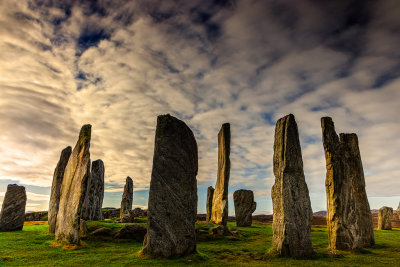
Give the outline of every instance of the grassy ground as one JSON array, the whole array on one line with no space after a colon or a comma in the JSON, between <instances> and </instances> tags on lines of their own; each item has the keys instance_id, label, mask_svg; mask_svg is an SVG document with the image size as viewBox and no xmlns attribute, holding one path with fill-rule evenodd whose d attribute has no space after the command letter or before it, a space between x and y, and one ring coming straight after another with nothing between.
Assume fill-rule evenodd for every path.
<instances>
[{"instance_id":1,"label":"grassy ground","mask_svg":"<svg viewBox=\"0 0 400 267\"><path fill-rule=\"evenodd\" d=\"M376 243L374 247L355 252L341 252L334 256L329 255L327 248L327 233L325 227L313 227L312 237L315 254L311 259L292 259L272 256L266 252L271 248L272 234L271 224L257 224L250 228L235 227L233 223L229 223L229 228L238 233L232 236L216 238L208 235L203 235L199 237L197 248L199 254L179 259L154 259L141 257L138 253L142 247L142 243L127 240L97 239L89 239L85 240L82 248L69 250L53 246L54 235L47 233L48 225L25 225L23 231L0 233L0 266L99 266L166 265L170 266L185 265L222 266L226 265L233 266L262 266L268 265L275 266L363 266L367 265L382 266L400 266L400 229L395 229L391 231L375 230ZM123 225L108 221L104 222L88 222L89 231L101 227L106 227L115 232ZM214 226L203 223L197 223L196 227L207 231ZM145 221L141 220L137 223L145 226Z\"/></svg>"}]
</instances>

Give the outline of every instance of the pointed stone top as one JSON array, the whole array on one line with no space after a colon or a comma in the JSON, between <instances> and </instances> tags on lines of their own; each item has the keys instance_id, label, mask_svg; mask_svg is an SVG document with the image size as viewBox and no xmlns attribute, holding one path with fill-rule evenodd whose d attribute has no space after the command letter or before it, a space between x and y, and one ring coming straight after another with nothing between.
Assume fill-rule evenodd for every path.
<instances>
[{"instance_id":1,"label":"pointed stone top","mask_svg":"<svg viewBox=\"0 0 400 267\"><path fill-rule=\"evenodd\" d=\"M62 151L61 154L67 153L70 154L72 153L72 147L70 146L65 147Z\"/></svg>"},{"instance_id":2,"label":"pointed stone top","mask_svg":"<svg viewBox=\"0 0 400 267\"><path fill-rule=\"evenodd\" d=\"M129 175L128 177L127 175L126 182L130 182L128 181L133 182L132 178L130 176Z\"/></svg>"},{"instance_id":3,"label":"pointed stone top","mask_svg":"<svg viewBox=\"0 0 400 267\"><path fill-rule=\"evenodd\" d=\"M82 140L83 142L90 141L91 137L91 130L92 126L90 124L87 124L83 125L80 131L79 138L79 140Z\"/></svg>"},{"instance_id":4,"label":"pointed stone top","mask_svg":"<svg viewBox=\"0 0 400 267\"><path fill-rule=\"evenodd\" d=\"M97 165L104 165L103 161L100 159L98 159L94 161L93 160L92 164Z\"/></svg>"}]
</instances>

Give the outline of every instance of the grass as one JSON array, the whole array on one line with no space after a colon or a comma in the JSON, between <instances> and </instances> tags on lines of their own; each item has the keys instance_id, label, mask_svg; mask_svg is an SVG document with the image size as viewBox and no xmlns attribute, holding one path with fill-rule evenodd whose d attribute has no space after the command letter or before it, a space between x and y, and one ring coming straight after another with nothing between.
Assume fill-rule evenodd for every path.
<instances>
[{"instance_id":1,"label":"grass","mask_svg":"<svg viewBox=\"0 0 400 267\"><path fill-rule=\"evenodd\" d=\"M277 257L267 253L272 247L272 228L270 224L254 224L251 228L237 227L232 223L227 224L234 234L223 237L217 237L207 234L215 225L199 222L195 226L202 231L197 244L197 254L188 257L171 259L151 258L140 255L142 243L128 240L116 240L111 238L107 240L89 239L83 240L83 246L77 249L60 247L53 244L54 235L47 233L48 225L37 222L30 222L25 225L23 231L9 232L0 232L0 266L133 266L146 266L150 265L161 266L181 266L185 265L208 266L212 265L217 266L314 266L363 266L367 265L382 266L398 266L400 261L400 229L395 229L391 231L375 230L376 246L355 252L338 252L338 255L333 256L328 253L327 231L325 227L313 226L312 238L315 255L310 259L296 259ZM115 233L125 224L114 223L111 219L99 222L87 222L90 231L102 227L108 228ZM147 224L144 218L134 223L142 225Z\"/></svg>"}]
</instances>

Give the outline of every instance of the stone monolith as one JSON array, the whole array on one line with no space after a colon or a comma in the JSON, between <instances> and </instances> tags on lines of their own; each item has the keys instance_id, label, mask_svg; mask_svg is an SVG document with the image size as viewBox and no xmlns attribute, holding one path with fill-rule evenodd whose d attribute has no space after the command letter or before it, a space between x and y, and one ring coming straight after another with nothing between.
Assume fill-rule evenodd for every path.
<instances>
[{"instance_id":1,"label":"stone monolith","mask_svg":"<svg viewBox=\"0 0 400 267\"><path fill-rule=\"evenodd\" d=\"M91 125L87 124L82 127L79 136L77 143L68 161L64 174L61 190L59 209L57 217L55 236L56 240L62 243L80 244L80 223L82 207L87 189L87 184L90 173L90 152L89 152L91 136Z\"/></svg>"},{"instance_id":2,"label":"stone monolith","mask_svg":"<svg viewBox=\"0 0 400 267\"><path fill-rule=\"evenodd\" d=\"M221 128L218 134L218 167L217 180L214 192L212 205L211 222L217 224L221 225L226 226L228 217L228 191L230 172L230 123L224 123Z\"/></svg>"},{"instance_id":3,"label":"stone monolith","mask_svg":"<svg viewBox=\"0 0 400 267\"><path fill-rule=\"evenodd\" d=\"M70 156L72 152L72 148L69 146L64 148L61 153L60 158L54 171L50 197L48 213L48 217L49 233L55 233L56 225L56 221L59 208L60 196L60 191L64 175L64 172L68 162Z\"/></svg>"},{"instance_id":4,"label":"stone monolith","mask_svg":"<svg viewBox=\"0 0 400 267\"><path fill-rule=\"evenodd\" d=\"M400 221L400 202L396 211L397 216Z\"/></svg>"},{"instance_id":5,"label":"stone monolith","mask_svg":"<svg viewBox=\"0 0 400 267\"><path fill-rule=\"evenodd\" d=\"M327 223L329 242L329 248L332 250L352 250L372 246L374 242L373 223L368 200L365 188L365 181L360 153L358 143L358 139L356 134L336 134L333 121L330 117L323 117L321 121L323 140L323 144L325 153L327 174L325 182L327 198Z\"/></svg>"},{"instance_id":6,"label":"stone monolith","mask_svg":"<svg viewBox=\"0 0 400 267\"><path fill-rule=\"evenodd\" d=\"M308 188L305 179L303 168L303 163L298 130L294 115L290 114L277 121L275 131L273 165L273 170L275 177L275 183L272 188L273 214L273 251L278 254L284 256L299 257L310 256L313 252L311 237L311 227L313 215L310 201Z\"/></svg>"},{"instance_id":7,"label":"stone monolith","mask_svg":"<svg viewBox=\"0 0 400 267\"><path fill-rule=\"evenodd\" d=\"M128 176L126 179L126 184L125 184L123 193L122 198L120 212L120 218L121 218L126 214L128 214L129 216L131 209L132 211L133 197L133 180Z\"/></svg>"},{"instance_id":8,"label":"stone monolith","mask_svg":"<svg viewBox=\"0 0 400 267\"><path fill-rule=\"evenodd\" d=\"M82 209L82 214L81 218L84 220L89 220L93 221L98 220L103 220L102 207L103 200L104 194L104 176L105 170L103 161L100 159L92 162L91 173L89 177L85 199Z\"/></svg>"},{"instance_id":9,"label":"stone monolith","mask_svg":"<svg viewBox=\"0 0 400 267\"><path fill-rule=\"evenodd\" d=\"M235 213L236 225L239 227L250 227L252 223L252 214L256 209L256 202L254 202L254 196L253 192L254 191L241 189L234 192L233 197L234 201Z\"/></svg>"},{"instance_id":10,"label":"stone monolith","mask_svg":"<svg viewBox=\"0 0 400 267\"><path fill-rule=\"evenodd\" d=\"M214 188L211 186L209 186L207 192L206 209L206 221L209 222L211 218L212 208L212 204L214 192Z\"/></svg>"},{"instance_id":11,"label":"stone monolith","mask_svg":"<svg viewBox=\"0 0 400 267\"><path fill-rule=\"evenodd\" d=\"M7 186L7 190L4 197L1 211L0 216L0 232L13 231L18 230L22 230L25 218L25 213L26 201L27 199L26 194L25 187L14 184L10 184Z\"/></svg>"},{"instance_id":12,"label":"stone monolith","mask_svg":"<svg viewBox=\"0 0 400 267\"><path fill-rule=\"evenodd\" d=\"M379 209L378 220L378 229L381 230L391 230L392 228L391 221L392 223L393 213L393 208L384 206L385 207L383 207Z\"/></svg>"},{"instance_id":13,"label":"stone monolith","mask_svg":"<svg viewBox=\"0 0 400 267\"><path fill-rule=\"evenodd\" d=\"M156 255L164 257L178 257L196 252L196 238L195 225L197 214L197 182L196 177L198 169L198 157L197 144L193 133L185 123L169 115L158 115L155 139L155 144L150 188L148 206L148 212L147 233L144 240L142 253L150 255Z\"/></svg>"}]
</instances>

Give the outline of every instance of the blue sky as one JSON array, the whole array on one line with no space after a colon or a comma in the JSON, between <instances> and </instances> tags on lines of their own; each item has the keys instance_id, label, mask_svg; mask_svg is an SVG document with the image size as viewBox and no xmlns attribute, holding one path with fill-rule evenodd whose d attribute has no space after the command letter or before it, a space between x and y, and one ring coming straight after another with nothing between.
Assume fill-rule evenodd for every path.
<instances>
[{"instance_id":1,"label":"blue sky","mask_svg":"<svg viewBox=\"0 0 400 267\"><path fill-rule=\"evenodd\" d=\"M152 165L154 134L157 115L168 113L186 122L197 139L199 152L198 197L199 212L205 212L206 187L215 185L217 169L217 134L223 122L230 122L232 131L230 197L236 189L252 189L258 204L256 213L272 213L270 192L274 181L272 170L273 138L275 122L286 114L293 113L298 124L306 179L314 211L326 210L325 189L325 162L321 138L320 117L332 116L338 132L354 132L358 134L371 209L385 205L396 208L400 198L400 171L398 167L400 151L400 51L398 47L400 40L400 3L396 0L365 1L347 0L327 1L307 0L169 1L142 0L134 1L52 1L46 0L0 2L0 179L0 202L8 183L18 183L26 186L28 193L27 211L47 209L53 172L62 149L69 145L74 146L81 126L87 123L92 124L91 158L104 160L106 181L104 206L119 206L126 175L134 179L134 206L146 207ZM230 201L230 214L235 209Z\"/></svg>"}]
</instances>

